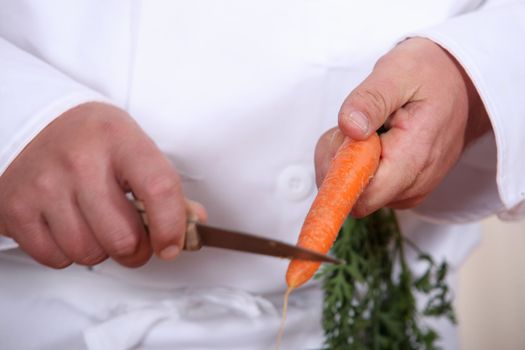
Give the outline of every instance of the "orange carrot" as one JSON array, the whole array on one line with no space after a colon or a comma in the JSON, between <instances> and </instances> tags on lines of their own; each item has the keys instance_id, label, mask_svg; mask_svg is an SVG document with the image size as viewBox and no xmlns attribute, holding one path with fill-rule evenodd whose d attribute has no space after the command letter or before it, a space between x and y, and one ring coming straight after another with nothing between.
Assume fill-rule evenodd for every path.
<instances>
[{"instance_id":1,"label":"orange carrot","mask_svg":"<svg viewBox=\"0 0 525 350\"><path fill-rule=\"evenodd\" d=\"M379 163L381 148L380 140L378 134L373 134L367 140L357 141L346 138L336 153L315 199L305 219L299 237L297 245L306 248L325 254L330 250L344 221L350 212L356 201L375 173ZM276 342L276 350L279 350L281 341L284 334L284 326L286 318L288 298L293 289L298 287L305 283L313 276L320 266L320 262L316 262L297 259L293 259L289 265L286 277L288 287L284 298L282 319Z\"/></svg>"},{"instance_id":2,"label":"orange carrot","mask_svg":"<svg viewBox=\"0 0 525 350\"><path fill-rule=\"evenodd\" d=\"M334 156L326 176L306 217L300 233L297 245L306 248L325 254L330 250L345 219L348 215L356 201L375 173L378 166L381 152L380 138L375 133L366 140L358 141L346 138ZM320 262L293 259L288 268L286 279L289 289L299 287L310 279L319 268Z\"/></svg>"}]
</instances>

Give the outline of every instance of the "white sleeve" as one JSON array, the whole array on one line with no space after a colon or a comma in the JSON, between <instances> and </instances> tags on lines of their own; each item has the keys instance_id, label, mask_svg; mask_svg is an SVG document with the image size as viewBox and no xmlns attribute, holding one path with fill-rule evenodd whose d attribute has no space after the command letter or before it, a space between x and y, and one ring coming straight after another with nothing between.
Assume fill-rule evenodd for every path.
<instances>
[{"instance_id":1,"label":"white sleeve","mask_svg":"<svg viewBox=\"0 0 525 350\"><path fill-rule=\"evenodd\" d=\"M86 87L79 84L52 67L23 51L0 37L0 176L14 159L39 132L52 121L70 108L89 101L106 101L102 95ZM14 247L13 241L2 236L0 231L0 250Z\"/></svg>"},{"instance_id":2,"label":"white sleeve","mask_svg":"<svg viewBox=\"0 0 525 350\"><path fill-rule=\"evenodd\" d=\"M441 185L416 212L424 216L441 221L465 222L479 219L495 213L506 219L516 219L525 215L525 40L525 1L490 2L476 11L453 18L442 24L414 33L414 35L429 38L450 52L464 68L479 93L489 115L493 130L493 135L488 135L471 147Z\"/></svg>"}]
</instances>

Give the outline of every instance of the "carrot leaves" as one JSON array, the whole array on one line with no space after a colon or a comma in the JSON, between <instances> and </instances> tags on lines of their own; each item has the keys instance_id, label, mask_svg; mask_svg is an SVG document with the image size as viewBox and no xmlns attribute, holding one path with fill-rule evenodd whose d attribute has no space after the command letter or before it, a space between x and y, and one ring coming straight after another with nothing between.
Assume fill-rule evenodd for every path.
<instances>
[{"instance_id":1,"label":"carrot leaves","mask_svg":"<svg viewBox=\"0 0 525 350\"><path fill-rule=\"evenodd\" d=\"M332 249L332 254L348 263L340 265L325 265L317 277L322 279L324 292L323 325L325 333L325 341L324 350L383 350L400 349L404 350L437 349L438 333L424 322L427 317L446 317L452 322L456 322L449 289L446 283L447 263L436 264L431 256L420 251L416 246L401 235L394 212L387 209L383 209L363 219L347 219ZM415 277L409 267L405 253L405 247L414 250L426 267L420 276ZM416 294L422 294L427 301L425 306L417 307Z\"/></svg>"}]
</instances>

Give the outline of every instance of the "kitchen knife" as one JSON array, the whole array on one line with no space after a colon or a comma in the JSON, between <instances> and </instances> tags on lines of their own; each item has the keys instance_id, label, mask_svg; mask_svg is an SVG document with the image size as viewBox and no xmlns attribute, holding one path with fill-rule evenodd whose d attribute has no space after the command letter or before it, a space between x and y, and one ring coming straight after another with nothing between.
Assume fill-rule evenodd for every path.
<instances>
[{"instance_id":1,"label":"kitchen knife","mask_svg":"<svg viewBox=\"0 0 525 350\"><path fill-rule=\"evenodd\" d=\"M343 262L336 258L280 241L242 232L204 225L197 222L197 218L191 214L188 220L184 250L192 251L199 250L203 247L212 247L270 256L291 259L298 259L333 263L338 264ZM146 228L148 227L148 220L143 203L139 200L132 200L135 206L141 215L143 221Z\"/></svg>"}]
</instances>

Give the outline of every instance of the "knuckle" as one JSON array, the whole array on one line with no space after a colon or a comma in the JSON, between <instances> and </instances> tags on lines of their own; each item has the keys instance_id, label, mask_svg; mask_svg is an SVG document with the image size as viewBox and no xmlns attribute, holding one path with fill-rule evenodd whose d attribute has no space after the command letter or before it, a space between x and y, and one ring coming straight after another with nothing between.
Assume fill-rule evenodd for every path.
<instances>
[{"instance_id":1,"label":"knuckle","mask_svg":"<svg viewBox=\"0 0 525 350\"><path fill-rule=\"evenodd\" d=\"M65 162L65 166L68 171L76 175L85 176L93 173L94 168L94 162L92 156L87 152L82 149L76 149L74 150L70 150Z\"/></svg>"},{"instance_id":2,"label":"knuckle","mask_svg":"<svg viewBox=\"0 0 525 350\"><path fill-rule=\"evenodd\" d=\"M90 238L86 232L82 232L81 237L84 237L78 239L77 242L82 241L82 243L74 245L70 244L66 251L63 246L63 250L67 253L68 257L76 263L81 265L90 266L97 264L101 262L107 258L106 252L98 245L94 239Z\"/></svg>"},{"instance_id":3,"label":"knuckle","mask_svg":"<svg viewBox=\"0 0 525 350\"><path fill-rule=\"evenodd\" d=\"M176 218L178 219L174 219L174 222L169 222L163 223L158 226L157 230L153 236L157 246L163 246L167 245L171 243L175 243L185 234L186 226L186 221L181 218Z\"/></svg>"},{"instance_id":4,"label":"knuckle","mask_svg":"<svg viewBox=\"0 0 525 350\"><path fill-rule=\"evenodd\" d=\"M122 257L130 256L134 254L138 248L139 242L139 238L135 235L131 233L127 232L117 231L109 236L115 238L111 241L111 245L108 248L108 253L113 256Z\"/></svg>"},{"instance_id":5,"label":"knuckle","mask_svg":"<svg viewBox=\"0 0 525 350\"><path fill-rule=\"evenodd\" d=\"M109 137L115 137L121 135L123 135L124 131L123 125L124 123L124 118L120 114L120 110L119 113L112 113L110 117L106 114L97 118L93 118L93 128L98 135L103 135Z\"/></svg>"},{"instance_id":6,"label":"knuckle","mask_svg":"<svg viewBox=\"0 0 525 350\"><path fill-rule=\"evenodd\" d=\"M82 255L74 261L78 264L88 266L92 266L97 264L107 259L107 254L103 251L102 250L97 248L98 249L93 249Z\"/></svg>"},{"instance_id":7,"label":"knuckle","mask_svg":"<svg viewBox=\"0 0 525 350\"><path fill-rule=\"evenodd\" d=\"M42 231L38 224L34 222L26 222L16 228L16 236L12 237L17 241L21 248L37 261L46 266L57 269L62 269L72 264L72 260L65 256L61 250L56 245L49 236Z\"/></svg>"},{"instance_id":8,"label":"knuckle","mask_svg":"<svg viewBox=\"0 0 525 350\"><path fill-rule=\"evenodd\" d=\"M72 260L65 256L57 249L53 249L49 247L50 246L45 244L41 244L36 250L35 256L34 256L36 260L45 265L52 268L58 269L62 269L72 264Z\"/></svg>"},{"instance_id":9,"label":"knuckle","mask_svg":"<svg viewBox=\"0 0 525 350\"><path fill-rule=\"evenodd\" d=\"M61 186L56 175L55 171L43 171L35 176L33 184L35 189L36 189L37 193L42 194L47 196L51 196L60 191L57 191Z\"/></svg>"},{"instance_id":10,"label":"knuckle","mask_svg":"<svg viewBox=\"0 0 525 350\"><path fill-rule=\"evenodd\" d=\"M368 215L368 213L366 209L361 206L357 206L359 207L355 207L352 211L352 216L356 218L363 218Z\"/></svg>"},{"instance_id":11,"label":"knuckle","mask_svg":"<svg viewBox=\"0 0 525 350\"><path fill-rule=\"evenodd\" d=\"M57 269L63 269L69 266L73 263L72 260L71 260L67 258L58 258L60 259L55 259L48 264L48 266Z\"/></svg>"},{"instance_id":12,"label":"knuckle","mask_svg":"<svg viewBox=\"0 0 525 350\"><path fill-rule=\"evenodd\" d=\"M176 175L172 174L157 174L149 177L145 180L144 184L144 188L147 195L151 198L163 198L175 195L177 194L179 185L179 181Z\"/></svg>"},{"instance_id":13,"label":"knuckle","mask_svg":"<svg viewBox=\"0 0 525 350\"><path fill-rule=\"evenodd\" d=\"M139 251L132 257L124 259L122 259L118 262L125 266L131 268L136 268L142 266L148 262L152 255L152 251L149 245L145 244L143 249Z\"/></svg>"},{"instance_id":14,"label":"knuckle","mask_svg":"<svg viewBox=\"0 0 525 350\"><path fill-rule=\"evenodd\" d=\"M372 211L368 205L362 200L359 200L354 206L352 209L351 213L353 217L358 218L363 218L371 213Z\"/></svg>"},{"instance_id":15,"label":"knuckle","mask_svg":"<svg viewBox=\"0 0 525 350\"><path fill-rule=\"evenodd\" d=\"M121 262L121 264L129 268L138 268L144 265L149 261L150 257L140 257L140 259L136 259L123 262Z\"/></svg>"},{"instance_id":16,"label":"knuckle","mask_svg":"<svg viewBox=\"0 0 525 350\"><path fill-rule=\"evenodd\" d=\"M368 104L372 109L374 113L371 114L370 117L377 116L382 117L386 117L386 115L390 109L387 100L384 95L380 90L373 88L368 88L360 92L362 96L368 103Z\"/></svg>"}]
</instances>

